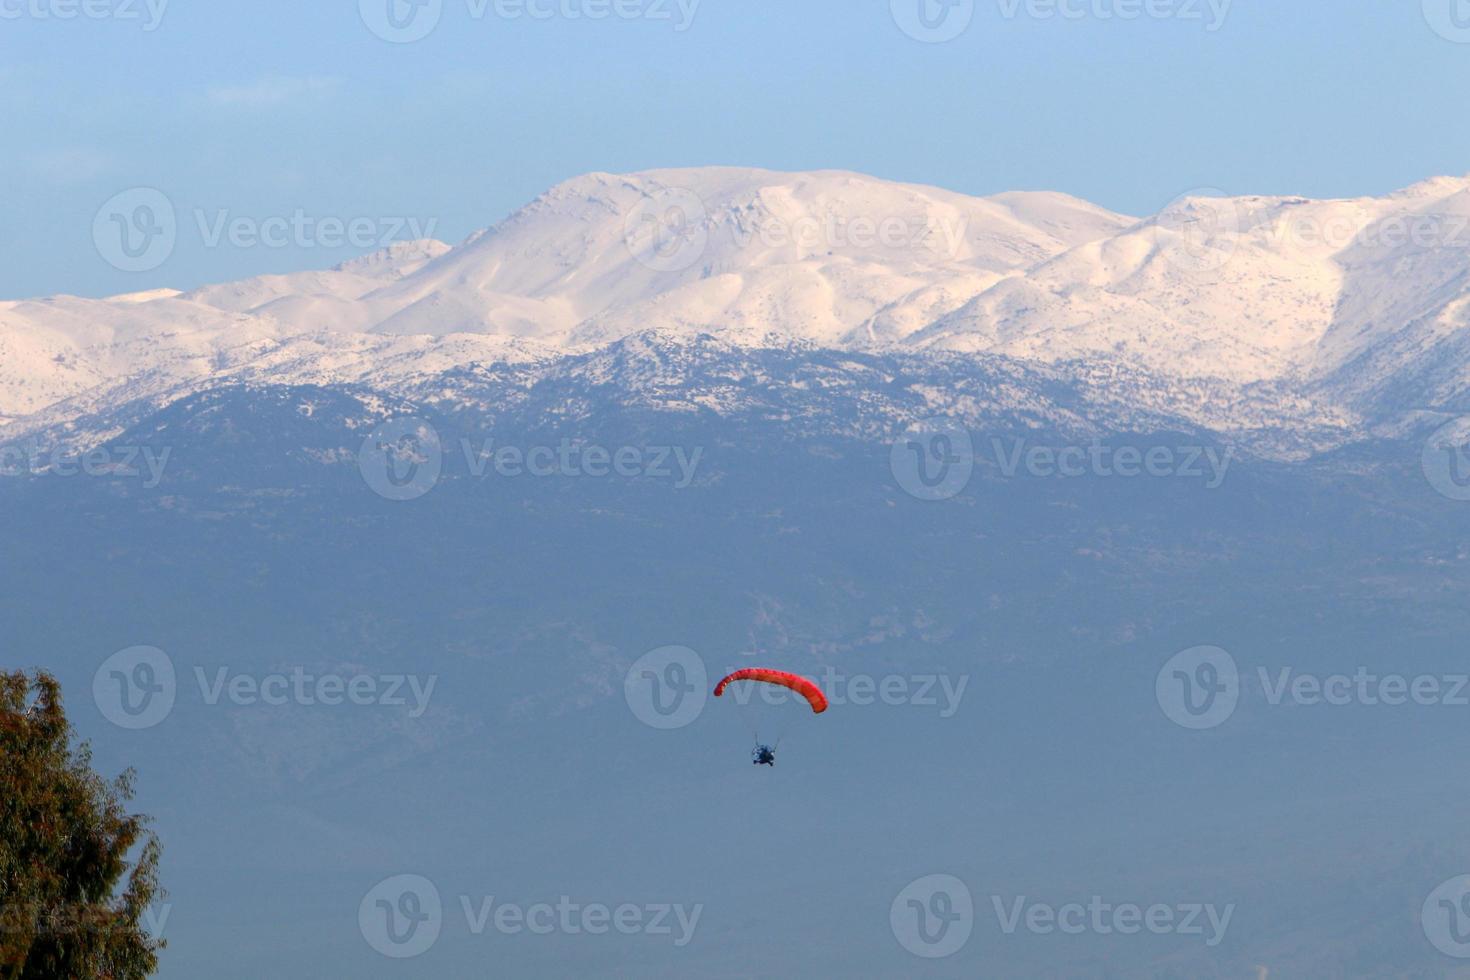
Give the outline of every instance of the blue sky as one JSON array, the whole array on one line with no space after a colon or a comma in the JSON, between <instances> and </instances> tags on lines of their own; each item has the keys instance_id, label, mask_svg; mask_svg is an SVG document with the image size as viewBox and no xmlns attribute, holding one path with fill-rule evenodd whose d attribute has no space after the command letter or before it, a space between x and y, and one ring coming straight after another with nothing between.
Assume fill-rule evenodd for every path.
<instances>
[{"instance_id":1,"label":"blue sky","mask_svg":"<svg viewBox=\"0 0 1470 980\"><path fill-rule=\"evenodd\" d=\"M331 265L360 250L293 234L285 247L211 241L200 220L287 218L417 222L451 243L499 218L556 182L583 172L722 163L793 169L837 167L980 194L1020 188L1060 189L1127 213L1148 213L1190 188L1329 196L1382 193L1434 174L1470 172L1470 128L1463 125L1470 82L1470 0L1235 0L973 0L973 11L928 0L935 29L958 36L939 44L916 39L915 0L496 0L423 0L431 31L415 43L389 43L372 31L390 0L0 0L0 222L0 298L67 292L92 295ZM135 186L161 189L190 230L162 266L130 274L108 264L94 244L93 221L104 201Z\"/></svg>"}]
</instances>

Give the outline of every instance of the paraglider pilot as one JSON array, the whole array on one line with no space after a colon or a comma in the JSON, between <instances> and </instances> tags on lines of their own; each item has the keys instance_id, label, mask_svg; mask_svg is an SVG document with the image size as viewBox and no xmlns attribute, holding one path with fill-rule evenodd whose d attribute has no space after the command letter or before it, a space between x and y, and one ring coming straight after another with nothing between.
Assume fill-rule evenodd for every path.
<instances>
[{"instance_id":1,"label":"paraglider pilot","mask_svg":"<svg viewBox=\"0 0 1470 980\"><path fill-rule=\"evenodd\" d=\"M773 749L769 746L762 744L756 747L753 751L753 764L758 765L765 765L773 767L775 758Z\"/></svg>"}]
</instances>

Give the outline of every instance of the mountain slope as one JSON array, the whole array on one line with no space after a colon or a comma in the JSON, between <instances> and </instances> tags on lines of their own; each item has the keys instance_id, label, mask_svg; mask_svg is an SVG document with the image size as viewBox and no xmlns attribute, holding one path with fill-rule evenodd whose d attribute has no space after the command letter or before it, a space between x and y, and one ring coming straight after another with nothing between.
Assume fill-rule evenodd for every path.
<instances>
[{"instance_id":1,"label":"mountain slope","mask_svg":"<svg viewBox=\"0 0 1470 980\"><path fill-rule=\"evenodd\" d=\"M948 351L1093 371L1108 365L1152 380L1141 400L1172 403L1198 386L1234 391L1223 406L1261 404L1245 390L1264 384L1279 398L1315 403L1330 423L1459 405L1470 385L1470 179L1437 178L1382 198L1343 200L1186 197L1147 220L1131 219L1057 193L1010 193L984 199L836 171L791 174L740 168L703 168L577 177L453 248L438 242L407 242L325 271L259 277L180 293L166 288L102 300L59 297L0 303L0 434L9 439L227 383L356 384L394 391L476 363L536 365L648 333L677 344L711 334L736 347Z\"/></svg>"},{"instance_id":2,"label":"mountain slope","mask_svg":"<svg viewBox=\"0 0 1470 980\"><path fill-rule=\"evenodd\" d=\"M1229 378L1242 382L1287 378L1322 379L1365 357L1387 372L1412 370L1416 356L1464 322L1465 302L1470 296L1470 179L1430 181L1383 199L1312 201L1299 198L1190 198L1108 240L1085 244L992 287L914 337L916 343L953 349L983 350L1045 360L1118 355L1155 370Z\"/></svg>"}]
</instances>

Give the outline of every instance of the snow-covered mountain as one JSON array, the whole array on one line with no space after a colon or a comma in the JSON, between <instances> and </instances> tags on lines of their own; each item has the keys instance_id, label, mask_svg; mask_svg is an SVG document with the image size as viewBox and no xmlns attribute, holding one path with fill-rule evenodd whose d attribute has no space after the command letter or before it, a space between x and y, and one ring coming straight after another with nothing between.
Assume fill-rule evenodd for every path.
<instances>
[{"instance_id":1,"label":"snow-covered mountain","mask_svg":"<svg viewBox=\"0 0 1470 980\"><path fill-rule=\"evenodd\" d=\"M163 288L100 300L63 296L0 303L0 438L49 431L108 435L101 421L222 383L359 384L387 391L424 390L460 368L499 363L532 372L637 335L677 346L711 335L732 349L783 347L1001 358L1015 365L1133 379L1140 404L1175 402L1193 423L1248 428L1273 411L1331 426L1454 406L1470 386L1470 178L1430 180L1383 198L1332 201L1188 196L1146 220L1130 218L1057 193L1015 193L979 198L841 172L781 173L730 167L587 175L558 186L500 223L455 246L409 241L329 270L262 277L183 292ZM1211 390L1208 406L1189 393Z\"/></svg>"},{"instance_id":2,"label":"snow-covered mountain","mask_svg":"<svg viewBox=\"0 0 1470 980\"><path fill-rule=\"evenodd\" d=\"M1313 201L1297 198L1188 198L1114 236L1071 249L996 285L912 338L915 342L955 349L983 350L1039 359L1112 354L1165 373L1223 377L1243 382L1275 379L1342 380L1357 389L1364 381L1354 367L1368 361L1377 364L1376 381L1410 370L1465 325L1470 293L1470 180L1431 180L1382 199ZM1463 360L1441 395L1470 381Z\"/></svg>"}]
</instances>

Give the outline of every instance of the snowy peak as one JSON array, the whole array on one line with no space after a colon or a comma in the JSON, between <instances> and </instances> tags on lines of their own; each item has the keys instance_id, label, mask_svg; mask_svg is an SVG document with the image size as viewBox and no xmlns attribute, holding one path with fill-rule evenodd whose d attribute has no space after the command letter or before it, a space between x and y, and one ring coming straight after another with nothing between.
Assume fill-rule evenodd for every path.
<instances>
[{"instance_id":1,"label":"snowy peak","mask_svg":"<svg viewBox=\"0 0 1470 980\"><path fill-rule=\"evenodd\" d=\"M236 313L265 314L282 323L286 329L361 328L360 317L339 308L361 299L372 291L409 276L451 250L449 245L431 240L400 242L325 270L284 275L267 275L232 283L205 287L184 294L185 300Z\"/></svg>"},{"instance_id":2,"label":"snowy peak","mask_svg":"<svg viewBox=\"0 0 1470 980\"><path fill-rule=\"evenodd\" d=\"M595 350L625 338L651 336L687 344L710 335L734 347L794 346L992 355L1040 365L1120 364L1158 379L1208 379L1235 386L1270 383L1365 411L1447 404L1470 387L1470 178L1434 178L1378 199L1187 195L1147 219L1123 216L1057 192L1012 192L981 198L842 171L787 173L749 168L713 167L586 175L557 185L507 218L453 247L434 241L402 242L330 269L258 277L183 292L160 288L99 300L61 296L0 304L0 422L9 432L61 423L127 400L166 401L180 393L238 380L396 386L476 363L526 364Z\"/></svg>"},{"instance_id":3,"label":"snowy peak","mask_svg":"<svg viewBox=\"0 0 1470 980\"><path fill-rule=\"evenodd\" d=\"M335 267L333 271L373 279L388 281L398 280L420 269L431 261L451 251L451 246L437 240L426 239L403 242L397 242L377 251L343 263Z\"/></svg>"},{"instance_id":4,"label":"snowy peak","mask_svg":"<svg viewBox=\"0 0 1470 980\"><path fill-rule=\"evenodd\" d=\"M1186 197L1114 237L1076 247L990 288L913 337L920 345L1001 353L1042 361L1116 356L1152 370L1249 382L1286 378L1327 380L1366 358L1380 371L1402 372L1460 324L1470 284L1470 181L1443 177L1383 198L1316 201L1298 197Z\"/></svg>"},{"instance_id":5,"label":"snowy peak","mask_svg":"<svg viewBox=\"0 0 1470 980\"><path fill-rule=\"evenodd\" d=\"M1470 191L1470 173L1458 177L1448 176L1433 177L1409 186L1394 193L1390 197L1396 199L1442 199L1461 192Z\"/></svg>"},{"instance_id":6,"label":"snowy peak","mask_svg":"<svg viewBox=\"0 0 1470 980\"><path fill-rule=\"evenodd\" d=\"M922 289L932 292L919 298L926 316L934 304L933 287L955 280L959 293L970 292L1067 248L1126 226L1129 220L1062 195L1009 195L1002 199L976 199L932 188L895 184L844 172L789 174L737 168L705 168L624 175L590 174L557 186L517 213L405 281L372 297L387 314L374 328L393 333L497 332L569 345L601 344L647 327L687 330L717 329L738 337L775 332L820 343L841 344L856 328L886 311L891 322L917 321L891 309Z\"/></svg>"}]
</instances>

